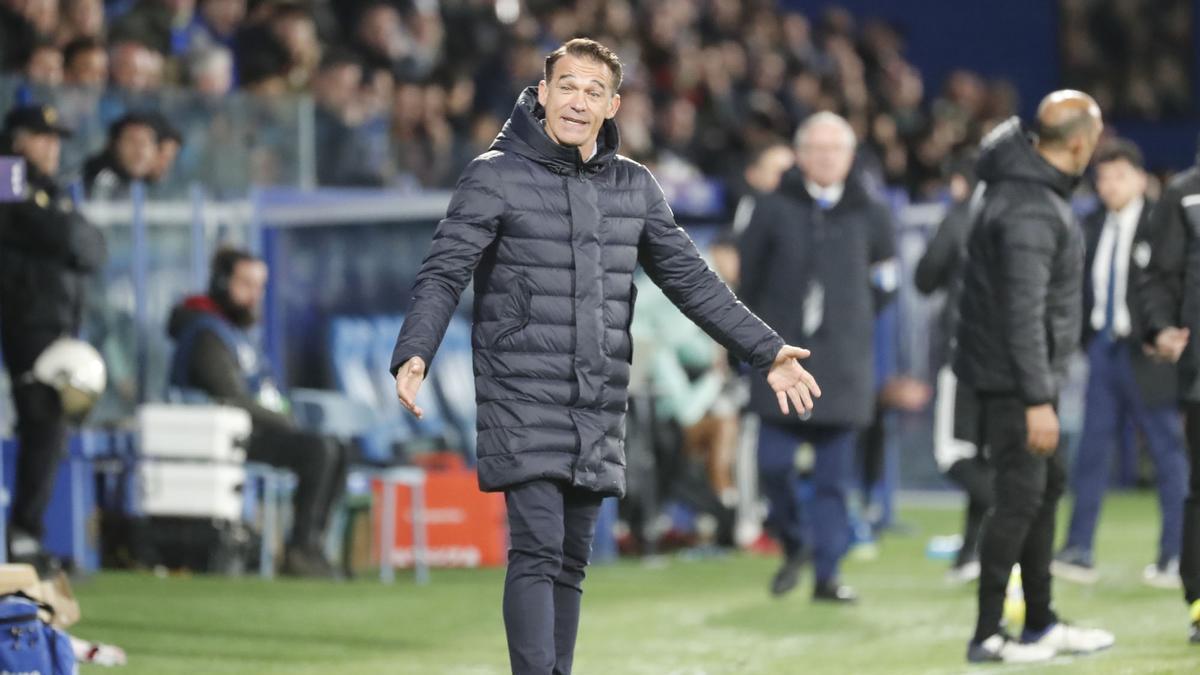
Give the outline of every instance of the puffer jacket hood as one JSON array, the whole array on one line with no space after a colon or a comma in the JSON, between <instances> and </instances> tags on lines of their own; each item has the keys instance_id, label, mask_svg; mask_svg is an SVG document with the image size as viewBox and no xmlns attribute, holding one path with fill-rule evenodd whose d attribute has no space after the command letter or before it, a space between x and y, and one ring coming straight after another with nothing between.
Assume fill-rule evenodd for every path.
<instances>
[{"instance_id":1,"label":"puffer jacket hood","mask_svg":"<svg viewBox=\"0 0 1200 675\"><path fill-rule=\"evenodd\" d=\"M1079 178L1066 174L1044 160L1036 151L1031 137L1025 130L1017 117L1012 117L995 128L983 142L983 146L976 170L979 179L989 183L1004 181L1021 181L1037 183L1047 186L1064 198L1068 197L1077 185Z\"/></svg>"},{"instance_id":2,"label":"puffer jacket hood","mask_svg":"<svg viewBox=\"0 0 1200 675\"><path fill-rule=\"evenodd\" d=\"M583 172L593 174L604 170L612 161L619 149L619 133L614 119L606 119L603 123L597 141L597 153L589 161L584 162L577 148L562 146L550 138L544 128L545 110L538 101L537 87L531 85L522 92L509 119L505 123L490 149L520 155L545 166L555 173L564 175Z\"/></svg>"}]
</instances>

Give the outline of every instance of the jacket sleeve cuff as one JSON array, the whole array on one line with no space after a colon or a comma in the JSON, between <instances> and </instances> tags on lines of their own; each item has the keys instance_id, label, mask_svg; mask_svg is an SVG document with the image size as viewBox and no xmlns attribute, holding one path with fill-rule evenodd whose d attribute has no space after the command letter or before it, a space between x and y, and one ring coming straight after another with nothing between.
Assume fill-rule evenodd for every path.
<instances>
[{"instance_id":1,"label":"jacket sleeve cuff","mask_svg":"<svg viewBox=\"0 0 1200 675\"><path fill-rule=\"evenodd\" d=\"M428 377L430 371L433 355L417 349L409 349L394 352L389 370L394 379L397 375L399 370L402 365L413 357L420 357L425 363L425 371L423 379Z\"/></svg>"},{"instance_id":2,"label":"jacket sleeve cuff","mask_svg":"<svg viewBox=\"0 0 1200 675\"><path fill-rule=\"evenodd\" d=\"M771 337L761 343L759 347L751 355L751 359L750 364L756 369L765 374L769 371L774 362L775 358L786 343L778 334L772 333Z\"/></svg>"}]
</instances>

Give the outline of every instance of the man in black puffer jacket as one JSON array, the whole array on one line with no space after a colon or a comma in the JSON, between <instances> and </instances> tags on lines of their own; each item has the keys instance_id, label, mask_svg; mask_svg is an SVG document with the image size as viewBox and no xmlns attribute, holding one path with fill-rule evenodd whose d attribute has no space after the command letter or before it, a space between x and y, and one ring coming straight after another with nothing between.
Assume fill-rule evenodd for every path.
<instances>
[{"instance_id":1,"label":"man in black puffer jacket","mask_svg":"<svg viewBox=\"0 0 1200 675\"><path fill-rule=\"evenodd\" d=\"M639 262L673 302L731 352L766 373L784 410L789 399L798 410L810 409L817 384L797 361L809 353L786 343L741 304L700 257L689 237L675 223L660 187L644 167L617 154L618 134L613 118L619 106L620 62L610 50L591 40L577 38L547 56L544 81L524 92L492 148L467 166L415 282L412 301L390 362L402 404L420 417L414 399L467 281L475 274L473 347L478 409L478 469L481 489L506 492L511 545L505 588L504 613L512 670L522 675L570 673L579 616L581 588L601 499L624 494L624 427L631 354L629 326L634 304L633 271Z\"/></svg>"},{"instance_id":2,"label":"man in black puffer jacket","mask_svg":"<svg viewBox=\"0 0 1200 675\"><path fill-rule=\"evenodd\" d=\"M999 126L985 140L976 172L985 189L970 235L962 296L955 373L980 398L980 439L994 468L995 503L980 544L979 614L976 632L967 652L969 661L1031 662L1050 659L1058 652L1089 652L1112 645L1113 635L1104 631L1078 628L1059 621L1051 608L1051 563L1057 501L1063 492L1065 474L1060 453L1056 403L1069 358L1079 344L1082 308L1083 237L1067 201L1079 177L1086 169L1102 130L1099 108L1090 96L1071 90L1051 93L1039 106L1037 136L1029 140L1015 118ZM1002 634L1000 625L1009 575L1016 563L1020 563L1027 610L1021 643Z\"/></svg>"},{"instance_id":3,"label":"man in black puffer jacket","mask_svg":"<svg viewBox=\"0 0 1200 675\"><path fill-rule=\"evenodd\" d=\"M8 541L10 561L32 563L44 574L52 562L41 548L44 515L52 494L57 468L66 451L67 421L58 391L29 377L38 355L61 336L76 336L80 330L87 278L104 264L107 251L102 233L79 213L66 191L61 189L54 178L60 166L61 138L71 132L60 125L57 110L49 106L16 107L6 115L0 154L14 153L26 159L27 188L19 201L0 205L0 349L13 384L12 395L17 418L16 429L20 449Z\"/></svg>"},{"instance_id":4,"label":"man in black puffer jacket","mask_svg":"<svg viewBox=\"0 0 1200 675\"><path fill-rule=\"evenodd\" d=\"M1190 643L1200 644L1200 343L1200 256L1200 156L1197 165L1174 177L1168 184L1151 215L1146 235L1151 241L1150 262L1140 280L1137 297L1146 326L1143 338L1161 360L1179 363L1179 391L1185 415L1186 442L1190 464L1188 495L1184 504L1183 533L1180 566L1185 598L1190 607Z\"/></svg>"}]
</instances>

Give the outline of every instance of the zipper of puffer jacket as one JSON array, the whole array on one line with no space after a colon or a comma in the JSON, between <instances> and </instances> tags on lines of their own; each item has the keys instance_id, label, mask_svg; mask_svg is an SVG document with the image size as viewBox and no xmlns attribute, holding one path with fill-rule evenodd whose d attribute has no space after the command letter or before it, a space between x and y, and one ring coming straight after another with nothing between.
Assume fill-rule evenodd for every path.
<instances>
[{"instance_id":1,"label":"zipper of puffer jacket","mask_svg":"<svg viewBox=\"0 0 1200 675\"><path fill-rule=\"evenodd\" d=\"M571 351L572 357L572 370L574 378L568 403L568 407L573 407L578 401L580 393L580 385L577 374L575 374L573 365L579 337L574 327L577 323L575 300L577 291L576 286L576 260L574 236L574 225L573 212L571 207L569 182L570 176L564 173L562 177L568 212L567 216L569 229L569 238L571 254L571 260L570 279L573 326L571 331L572 339ZM577 174L582 176L582 169L576 164Z\"/></svg>"}]
</instances>

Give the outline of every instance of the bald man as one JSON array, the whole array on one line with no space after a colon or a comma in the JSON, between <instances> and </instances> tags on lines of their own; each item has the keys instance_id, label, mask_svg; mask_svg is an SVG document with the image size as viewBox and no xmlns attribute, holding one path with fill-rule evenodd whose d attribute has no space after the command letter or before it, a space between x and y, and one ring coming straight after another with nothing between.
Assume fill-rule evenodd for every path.
<instances>
[{"instance_id":1,"label":"bald man","mask_svg":"<svg viewBox=\"0 0 1200 675\"><path fill-rule=\"evenodd\" d=\"M973 209L954 372L980 399L979 429L959 430L984 447L995 470L995 505L984 527L980 549L979 611L976 631L967 651L968 661L1024 663L1049 660L1059 653L1088 653L1113 645L1112 633L1073 626L1059 620L1051 608L1051 574L1056 506L1065 484L1056 405L1070 356L1078 345L1082 321L1083 237L1070 208L1069 197L1090 160L1103 128L1099 107L1089 95L1067 90L1052 93L1039 105L1036 131L1027 134L1016 117L1004 123L984 139L977 171L983 190ZM1019 640L1004 634L1000 625L1010 571L1020 563L1026 604L1026 622Z\"/></svg>"}]
</instances>

